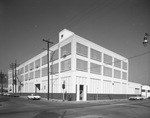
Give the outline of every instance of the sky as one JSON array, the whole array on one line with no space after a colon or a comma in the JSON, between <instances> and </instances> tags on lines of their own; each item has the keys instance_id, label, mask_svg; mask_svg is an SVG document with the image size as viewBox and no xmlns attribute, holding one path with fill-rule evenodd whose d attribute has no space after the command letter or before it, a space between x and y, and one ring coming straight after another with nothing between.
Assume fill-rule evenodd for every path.
<instances>
[{"instance_id":1,"label":"sky","mask_svg":"<svg viewBox=\"0 0 150 118\"><path fill-rule=\"evenodd\" d=\"M150 44L146 48L142 44L145 32L150 33L150 0L0 0L0 69L3 73L7 73L9 68L9 64L14 63L16 59L18 64L21 64L42 52L44 47L45 49L47 44L41 40L45 39L54 42L54 44L58 43L58 34L62 29L67 29L84 38L121 55L129 59L129 81L143 84L150 85ZM150 37L148 37L149 41L150 42Z\"/></svg>"}]
</instances>

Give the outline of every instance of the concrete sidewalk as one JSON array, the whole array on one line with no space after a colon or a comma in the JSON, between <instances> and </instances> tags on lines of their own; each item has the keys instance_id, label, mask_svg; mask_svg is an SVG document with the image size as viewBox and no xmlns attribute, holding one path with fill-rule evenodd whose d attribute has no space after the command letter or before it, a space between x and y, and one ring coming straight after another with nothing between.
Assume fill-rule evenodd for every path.
<instances>
[{"instance_id":1,"label":"concrete sidewalk","mask_svg":"<svg viewBox=\"0 0 150 118\"><path fill-rule=\"evenodd\" d=\"M103 104L107 104L118 103L116 102L120 103L128 101L128 99L114 99L108 100L110 99L104 100L95 100L81 101L70 101L66 100L62 101L64 100L55 99L51 99L47 100L47 98L41 98L41 101L53 102L60 103L71 103L78 104L91 103L96 103ZM27 96L19 96L22 98L27 99Z\"/></svg>"}]
</instances>

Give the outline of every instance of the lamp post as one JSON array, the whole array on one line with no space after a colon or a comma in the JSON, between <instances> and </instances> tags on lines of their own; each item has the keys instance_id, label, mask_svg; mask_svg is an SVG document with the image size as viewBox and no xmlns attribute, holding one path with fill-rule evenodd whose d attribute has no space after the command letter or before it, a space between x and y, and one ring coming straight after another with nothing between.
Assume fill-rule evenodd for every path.
<instances>
[{"instance_id":1,"label":"lamp post","mask_svg":"<svg viewBox=\"0 0 150 118\"><path fill-rule=\"evenodd\" d=\"M144 47L146 47L148 44L148 36L150 36L150 34L146 33L145 34L143 42Z\"/></svg>"}]
</instances>

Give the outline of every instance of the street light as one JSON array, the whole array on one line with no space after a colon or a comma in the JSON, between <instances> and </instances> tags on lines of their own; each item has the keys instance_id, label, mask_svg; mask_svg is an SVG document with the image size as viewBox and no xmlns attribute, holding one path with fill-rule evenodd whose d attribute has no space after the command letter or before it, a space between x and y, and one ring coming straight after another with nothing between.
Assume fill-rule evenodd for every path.
<instances>
[{"instance_id":1,"label":"street light","mask_svg":"<svg viewBox=\"0 0 150 118\"><path fill-rule=\"evenodd\" d=\"M147 39L149 35L150 37L150 34L146 33L145 34L143 42L144 47L146 47L148 44L148 39Z\"/></svg>"}]
</instances>

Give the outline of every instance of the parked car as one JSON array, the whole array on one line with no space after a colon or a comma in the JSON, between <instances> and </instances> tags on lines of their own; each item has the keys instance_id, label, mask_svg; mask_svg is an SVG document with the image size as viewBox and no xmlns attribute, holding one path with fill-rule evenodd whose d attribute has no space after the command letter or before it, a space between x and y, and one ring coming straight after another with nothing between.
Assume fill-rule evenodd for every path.
<instances>
[{"instance_id":1,"label":"parked car","mask_svg":"<svg viewBox=\"0 0 150 118\"><path fill-rule=\"evenodd\" d=\"M142 96L133 96L129 97L129 100L143 100L145 98Z\"/></svg>"},{"instance_id":2,"label":"parked car","mask_svg":"<svg viewBox=\"0 0 150 118\"><path fill-rule=\"evenodd\" d=\"M27 98L33 100L40 100L41 98L42 97L36 94L30 94L32 95L28 95Z\"/></svg>"},{"instance_id":3,"label":"parked car","mask_svg":"<svg viewBox=\"0 0 150 118\"><path fill-rule=\"evenodd\" d=\"M5 96L10 96L11 94L10 93L6 93Z\"/></svg>"},{"instance_id":4,"label":"parked car","mask_svg":"<svg viewBox=\"0 0 150 118\"><path fill-rule=\"evenodd\" d=\"M7 92L3 93L4 96L11 96L11 93L5 93Z\"/></svg>"},{"instance_id":5,"label":"parked car","mask_svg":"<svg viewBox=\"0 0 150 118\"><path fill-rule=\"evenodd\" d=\"M20 97L18 94L14 93L9 96L13 97Z\"/></svg>"}]
</instances>

